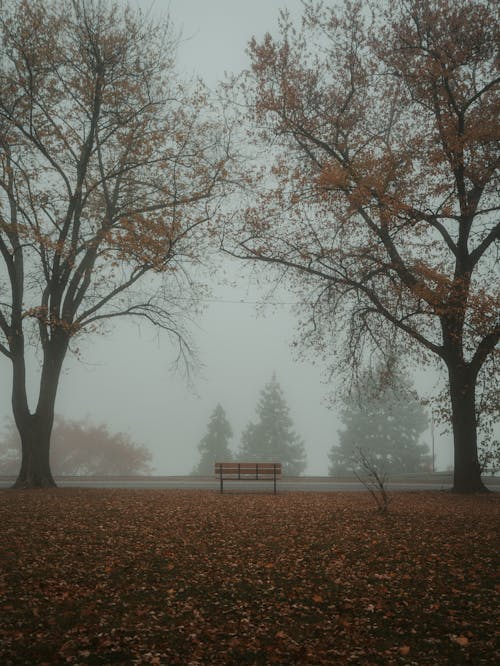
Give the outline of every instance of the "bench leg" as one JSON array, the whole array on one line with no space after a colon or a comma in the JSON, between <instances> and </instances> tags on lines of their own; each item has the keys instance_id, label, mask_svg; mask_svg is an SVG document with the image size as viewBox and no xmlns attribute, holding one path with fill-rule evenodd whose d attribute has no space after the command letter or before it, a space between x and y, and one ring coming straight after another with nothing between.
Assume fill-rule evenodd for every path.
<instances>
[{"instance_id":1,"label":"bench leg","mask_svg":"<svg viewBox=\"0 0 500 666\"><path fill-rule=\"evenodd\" d=\"M221 472L220 477L220 492L222 495L223 491L223 477Z\"/></svg>"}]
</instances>

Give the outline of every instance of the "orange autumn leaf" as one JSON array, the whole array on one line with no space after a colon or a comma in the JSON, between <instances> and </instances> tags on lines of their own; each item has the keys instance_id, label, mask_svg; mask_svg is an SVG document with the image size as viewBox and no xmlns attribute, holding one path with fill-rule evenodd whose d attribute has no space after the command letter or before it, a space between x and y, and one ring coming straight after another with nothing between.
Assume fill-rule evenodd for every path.
<instances>
[{"instance_id":1,"label":"orange autumn leaf","mask_svg":"<svg viewBox=\"0 0 500 666\"><path fill-rule=\"evenodd\" d=\"M469 643L469 639L465 636L461 635L457 636L455 635L451 637L452 641L461 646L462 647L466 647Z\"/></svg>"}]
</instances>

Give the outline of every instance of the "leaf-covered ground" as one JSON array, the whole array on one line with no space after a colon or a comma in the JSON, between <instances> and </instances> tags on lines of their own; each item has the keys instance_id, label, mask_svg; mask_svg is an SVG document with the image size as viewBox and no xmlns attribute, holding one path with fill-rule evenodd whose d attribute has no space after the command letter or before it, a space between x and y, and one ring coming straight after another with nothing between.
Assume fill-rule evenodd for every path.
<instances>
[{"instance_id":1,"label":"leaf-covered ground","mask_svg":"<svg viewBox=\"0 0 500 666\"><path fill-rule=\"evenodd\" d=\"M388 517L377 515L367 493L285 493L277 495L194 491L57 489L49 491L0 491L1 560L0 597L0 664L152 664L192 666L211 664L418 664L500 664L498 580L500 496L459 497L444 493L394 493Z\"/></svg>"}]
</instances>

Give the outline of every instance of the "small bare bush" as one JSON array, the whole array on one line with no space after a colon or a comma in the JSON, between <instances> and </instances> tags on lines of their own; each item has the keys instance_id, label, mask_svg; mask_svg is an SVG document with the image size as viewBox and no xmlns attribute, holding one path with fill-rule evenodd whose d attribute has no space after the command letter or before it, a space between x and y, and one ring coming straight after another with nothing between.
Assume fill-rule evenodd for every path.
<instances>
[{"instance_id":1,"label":"small bare bush","mask_svg":"<svg viewBox=\"0 0 500 666\"><path fill-rule=\"evenodd\" d=\"M355 452L352 458L356 465L353 471L356 477L365 487L370 493L376 503L378 512L384 515L388 514L388 506L391 500L387 492L386 487L387 477L385 473L380 471L374 458L366 453L360 446L355 447ZM362 475L357 471L356 467L361 469L366 473Z\"/></svg>"}]
</instances>

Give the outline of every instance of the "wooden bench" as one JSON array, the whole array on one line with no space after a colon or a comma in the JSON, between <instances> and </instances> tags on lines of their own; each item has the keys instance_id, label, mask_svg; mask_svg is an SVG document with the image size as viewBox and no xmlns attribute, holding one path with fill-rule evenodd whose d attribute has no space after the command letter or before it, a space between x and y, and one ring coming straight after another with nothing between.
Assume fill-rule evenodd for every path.
<instances>
[{"instance_id":1,"label":"wooden bench","mask_svg":"<svg viewBox=\"0 0 500 666\"><path fill-rule=\"evenodd\" d=\"M224 480L231 481L243 480L244 481L273 481L275 495L277 490L276 485L277 478L281 478L281 463L267 462L260 463L252 462L215 462L215 475L220 479L220 492L223 493L223 484Z\"/></svg>"}]
</instances>

